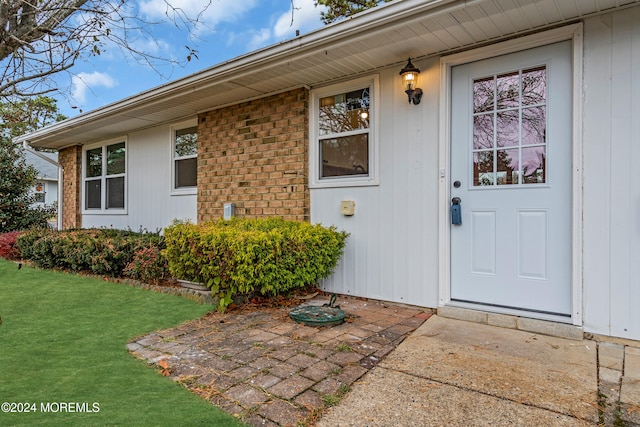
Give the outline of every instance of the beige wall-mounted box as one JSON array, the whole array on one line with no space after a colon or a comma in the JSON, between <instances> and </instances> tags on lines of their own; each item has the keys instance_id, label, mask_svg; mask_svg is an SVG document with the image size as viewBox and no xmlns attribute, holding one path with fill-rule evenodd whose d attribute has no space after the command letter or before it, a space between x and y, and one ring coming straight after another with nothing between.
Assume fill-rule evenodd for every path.
<instances>
[{"instance_id":1,"label":"beige wall-mounted box","mask_svg":"<svg viewBox=\"0 0 640 427\"><path fill-rule=\"evenodd\" d=\"M342 215L349 216L353 216L355 212L355 202L353 201L341 201L341 207L340 211Z\"/></svg>"}]
</instances>

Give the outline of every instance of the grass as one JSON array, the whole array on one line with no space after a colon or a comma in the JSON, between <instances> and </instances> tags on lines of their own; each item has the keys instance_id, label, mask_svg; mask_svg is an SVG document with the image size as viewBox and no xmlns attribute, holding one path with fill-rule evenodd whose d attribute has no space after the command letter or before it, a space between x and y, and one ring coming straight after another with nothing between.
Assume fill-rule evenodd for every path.
<instances>
[{"instance_id":1,"label":"grass","mask_svg":"<svg viewBox=\"0 0 640 427\"><path fill-rule=\"evenodd\" d=\"M335 394L323 395L321 397L322 401L324 402L325 406L330 407L338 405L346 393L348 393L350 389L348 385L342 384L339 388Z\"/></svg>"},{"instance_id":2,"label":"grass","mask_svg":"<svg viewBox=\"0 0 640 427\"><path fill-rule=\"evenodd\" d=\"M336 347L336 351L341 352L348 352L352 351L352 349L348 344L344 343L338 343Z\"/></svg>"},{"instance_id":3,"label":"grass","mask_svg":"<svg viewBox=\"0 0 640 427\"><path fill-rule=\"evenodd\" d=\"M169 425L192 426L243 426L239 421L167 378L160 376L156 371L129 354L125 346L131 338L156 330L171 327L185 321L202 316L211 308L182 298L106 282L96 279L23 267L19 271L14 263L0 260L0 402L35 403L36 413L0 413L0 425L133 426L158 426ZM41 412L41 403L57 409L64 402L86 403L90 409L97 403L100 412Z\"/></svg>"}]
</instances>

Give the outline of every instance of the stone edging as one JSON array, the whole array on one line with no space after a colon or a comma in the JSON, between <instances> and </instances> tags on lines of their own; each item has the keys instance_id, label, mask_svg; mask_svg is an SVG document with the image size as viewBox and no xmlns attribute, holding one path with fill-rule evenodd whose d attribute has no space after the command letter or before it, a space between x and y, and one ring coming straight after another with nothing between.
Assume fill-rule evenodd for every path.
<instances>
[{"instance_id":1,"label":"stone edging","mask_svg":"<svg viewBox=\"0 0 640 427\"><path fill-rule=\"evenodd\" d=\"M201 304L208 304L217 305L218 301L212 296L210 291L204 291L181 287L173 287L154 285L149 284L132 279L120 278L109 278L108 280L112 282L148 290L180 296L192 300Z\"/></svg>"}]
</instances>

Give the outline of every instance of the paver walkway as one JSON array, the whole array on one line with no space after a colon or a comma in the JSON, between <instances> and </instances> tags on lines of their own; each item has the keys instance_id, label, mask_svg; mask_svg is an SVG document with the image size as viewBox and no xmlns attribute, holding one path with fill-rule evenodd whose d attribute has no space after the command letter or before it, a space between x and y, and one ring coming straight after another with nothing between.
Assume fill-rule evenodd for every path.
<instances>
[{"instance_id":1,"label":"paver walkway","mask_svg":"<svg viewBox=\"0 0 640 427\"><path fill-rule=\"evenodd\" d=\"M338 326L321 328L304 326L291 320L288 315L290 308L266 308L247 310L238 310L224 314L211 314L202 319L136 339L127 346L132 353L148 362L157 364L159 369L229 413L239 417L252 426L294 425L308 423L316 419L324 408L336 403L352 384L378 363L431 315L421 309L349 297L341 296L337 302L347 315L348 321ZM328 297L318 296L308 303L314 305L321 305L329 301Z\"/></svg>"}]
</instances>

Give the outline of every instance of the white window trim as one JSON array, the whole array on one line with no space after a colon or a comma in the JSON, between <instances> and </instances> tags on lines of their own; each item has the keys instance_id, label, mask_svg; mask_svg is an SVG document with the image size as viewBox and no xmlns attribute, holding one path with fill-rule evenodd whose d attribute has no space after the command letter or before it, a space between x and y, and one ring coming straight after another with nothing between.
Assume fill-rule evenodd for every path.
<instances>
[{"instance_id":1,"label":"white window trim","mask_svg":"<svg viewBox=\"0 0 640 427\"><path fill-rule=\"evenodd\" d=\"M37 201L33 202L39 205L43 205L46 204L47 184L44 180L38 180L35 182L34 189L34 194L37 198L39 194L43 194L42 195L43 200L41 201L35 200ZM37 191L37 186L38 188L39 184L42 184L42 191Z\"/></svg>"},{"instance_id":2,"label":"white window trim","mask_svg":"<svg viewBox=\"0 0 640 427\"><path fill-rule=\"evenodd\" d=\"M194 156L176 157L175 154L175 131L191 127L197 127L198 123L197 119L192 119L190 120L184 121L171 125L169 138L171 142L170 145L170 161L171 163L170 168L171 172L170 183L170 193L172 196L191 195L196 195L198 187L197 185L193 187L175 188L175 174L176 170L175 165L175 161L179 159L198 158L198 153Z\"/></svg>"},{"instance_id":3,"label":"white window trim","mask_svg":"<svg viewBox=\"0 0 640 427\"><path fill-rule=\"evenodd\" d=\"M116 138L89 145L83 146L82 151L82 168L81 172L82 176L81 183L81 209L82 215L126 215L128 212L128 173L129 168L128 163L129 152L128 145L128 140L126 136L120 138ZM85 183L87 179L86 174L87 167L86 162L86 151L93 149L116 144L125 142L125 154L124 193L124 209L106 209L106 186L104 183L106 180L106 175L101 175L101 179L103 183L101 193L101 209L86 209L86 185ZM103 156L103 162L105 160Z\"/></svg>"},{"instance_id":4,"label":"white window trim","mask_svg":"<svg viewBox=\"0 0 640 427\"><path fill-rule=\"evenodd\" d=\"M312 90L310 94L309 121L309 188L324 188L370 186L379 185L379 143L378 139L379 107L379 75L373 75ZM318 124L319 100L323 97L358 89L369 85L371 100L370 104L369 155L369 174L365 176L355 176L335 177L320 179L319 163L320 159L320 152Z\"/></svg>"}]
</instances>

